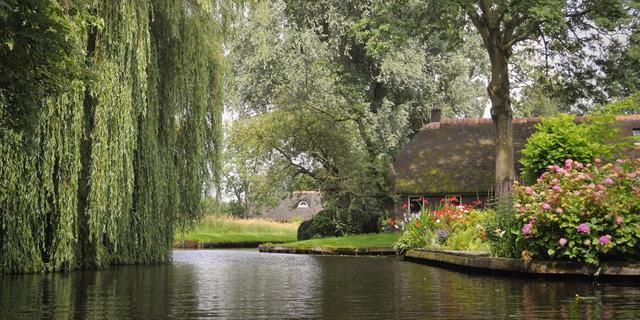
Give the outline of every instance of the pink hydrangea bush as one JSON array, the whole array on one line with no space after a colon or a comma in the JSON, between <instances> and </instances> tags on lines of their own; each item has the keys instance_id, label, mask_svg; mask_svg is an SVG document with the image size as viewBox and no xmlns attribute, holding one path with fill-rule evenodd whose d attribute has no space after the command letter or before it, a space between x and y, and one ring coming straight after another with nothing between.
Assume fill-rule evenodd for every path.
<instances>
[{"instance_id":1,"label":"pink hydrangea bush","mask_svg":"<svg viewBox=\"0 0 640 320\"><path fill-rule=\"evenodd\" d=\"M523 186L516 184L514 188L514 206L520 226L518 237L524 242L526 250L533 252L535 258L571 260L595 264L603 260L638 260L640 256L640 160L618 160L613 163L604 164L598 159L592 164L583 164L569 159L562 165L549 166L547 171L542 174L533 186Z\"/></svg>"}]
</instances>

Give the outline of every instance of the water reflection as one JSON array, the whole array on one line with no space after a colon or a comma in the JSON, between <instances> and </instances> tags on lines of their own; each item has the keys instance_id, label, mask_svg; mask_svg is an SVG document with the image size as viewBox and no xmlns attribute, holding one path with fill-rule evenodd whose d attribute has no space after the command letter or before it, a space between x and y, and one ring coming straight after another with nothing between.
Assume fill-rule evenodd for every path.
<instances>
[{"instance_id":1,"label":"water reflection","mask_svg":"<svg viewBox=\"0 0 640 320\"><path fill-rule=\"evenodd\" d=\"M380 257L350 257L262 254L252 251L228 250L210 251L174 251L174 264L162 266L131 266L96 272L88 271L65 274L10 276L0 276L0 319L7 319L241 319L272 319L295 318L331 319L479 319L500 318L543 319L640 319L640 287L628 286L477 276Z\"/></svg>"},{"instance_id":2,"label":"water reflection","mask_svg":"<svg viewBox=\"0 0 640 320\"><path fill-rule=\"evenodd\" d=\"M0 319L120 319L124 317L137 318L164 318L181 317L187 312L197 309L197 297L195 291L195 280L192 266L133 266L121 267L103 271L85 271L65 274L7 276L0 277Z\"/></svg>"}]
</instances>

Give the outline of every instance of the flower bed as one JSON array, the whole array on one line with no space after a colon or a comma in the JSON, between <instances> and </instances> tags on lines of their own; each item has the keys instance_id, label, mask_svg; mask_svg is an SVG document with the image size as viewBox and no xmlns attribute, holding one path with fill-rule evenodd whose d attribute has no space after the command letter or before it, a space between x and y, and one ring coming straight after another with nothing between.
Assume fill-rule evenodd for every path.
<instances>
[{"instance_id":1,"label":"flower bed","mask_svg":"<svg viewBox=\"0 0 640 320\"><path fill-rule=\"evenodd\" d=\"M548 170L539 177L533 186L516 185L514 189L514 206L519 223L518 240L522 242L526 251L523 256L534 256L539 259L568 260L597 264L604 260L637 260L640 256L640 160L618 160L614 163L603 164L597 159L594 164L584 164L571 160L566 160L563 166L549 166Z\"/></svg>"},{"instance_id":2,"label":"flower bed","mask_svg":"<svg viewBox=\"0 0 640 320\"><path fill-rule=\"evenodd\" d=\"M404 251L413 248L434 248L464 250L487 250L486 234L482 221L494 213L490 211L484 211L473 209L480 203L466 204L456 204L457 198L449 198L442 201L436 210L430 210L427 205L428 201L424 198L422 209L419 214L411 216L403 223L404 233L396 245L397 250Z\"/></svg>"}]
</instances>

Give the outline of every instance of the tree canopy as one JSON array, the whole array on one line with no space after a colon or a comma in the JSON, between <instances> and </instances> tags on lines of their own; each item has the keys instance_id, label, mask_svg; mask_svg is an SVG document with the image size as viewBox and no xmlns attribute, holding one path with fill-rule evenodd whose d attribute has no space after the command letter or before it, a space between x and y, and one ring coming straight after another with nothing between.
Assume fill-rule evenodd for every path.
<instances>
[{"instance_id":1,"label":"tree canopy","mask_svg":"<svg viewBox=\"0 0 640 320\"><path fill-rule=\"evenodd\" d=\"M112 264L169 262L174 225L183 225L200 215L200 201L207 184L215 182L220 164L222 89L222 28L214 3L207 1L187 2L178 0L88 1L9 0L0 2L0 69L3 75L0 81L0 234L0 272L35 272L106 266Z\"/></svg>"},{"instance_id":2,"label":"tree canopy","mask_svg":"<svg viewBox=\"0 0 640 320\"><path fill-rule=\"evenodd\" d=\"M513 0L476 0L428 1L394 1L387 4L387 11L401 10L418 13L411 15L417 18L413 24L408 24L413 32L424 28L412 28L417 23L424 23L431 26L429 32L437 32L450 41L459 40L462 31L472 27L482 39L483 47L490 61L490 79L487 89L491 102L491 115L494 124L496 145L495 154L495 189L497 196L508 194L515 178L512 119L513 115L511 76L512 58L515 52L522 48L539 51L546 68L557 66L552 72L558 76L554 80L565 81L574 80L567 92L573 101L578 101L580 97L589 97L585 92L593 88L593 81L598 70L592 67L598 65L591 57L601 56L608 43L615 43L616 37L630 29L633 18L637 16L638 2L634 0L601 1L597 0L568 1L562 0L523 1Z\"/></svg>"},{"instance_id":3,"label":"tree canopy","mask_svg":"<svg viewBox=\"0 0 640 320\"><path fill-rule=\"evenodd\" d=\"M353 208L355 199L377 199L379 208L388 208L393 199L390 166L394 153L429 119L432 108L441 108L448 117L479 117L490 98L497 139L496 186L508 192L514 177L511 119L515 115L550 115L560 111L580 112L600 101L627 95L634 90L630 79L615 89L611 78L615 71L633 62L634 38L637 5L636 1L392 1L365 0L353 2L323 0L256 2L246 7L248 13L240 23L230 49L232 73L228 87L228 103L239 116L231 135L247 152L241 153L246 158L266 157L270 164L279 163L293 174L313 177L333 205ZM619 78L633 79L633 71ZM338 195L348 194L348 201ZM609 93L596 96L596 91Z\"/></svg>"},{"instance_id":4,"label":"tree canopy","mask_svg":"<svg viewBox=\"0 0 640 320\"><path fill-rule=\"evenodd\" d=\"M397 50L372 50L370 38L376 36L366 33L364 25L374 3L365 1L355 5L332 1L309 2L274 1L258 3L248 7L248 16L240 23L230 47L231 72L226 99L238 116L230 132L230 146L236 148L234 153L244 164L260 158L269 165L269 171L287 172L285 176L307 177L307 186L314 186L323 192L326 206L348 216L361 212L375 221L379 215L389 214L394 200L390 172L392 156L415 131L429 120L431 108L439 108L452 117L481 116L486 102L483 86L486 64L481 53L472 44L480 39L469 35L468 44L456 51L445 50L446 43L437 39L427 43L418 40L402 43ZM357 232L360 228L354 224L345 227L345 232ZM289 179L289 185L298 181Z\"/></svg>"}]
</instances>

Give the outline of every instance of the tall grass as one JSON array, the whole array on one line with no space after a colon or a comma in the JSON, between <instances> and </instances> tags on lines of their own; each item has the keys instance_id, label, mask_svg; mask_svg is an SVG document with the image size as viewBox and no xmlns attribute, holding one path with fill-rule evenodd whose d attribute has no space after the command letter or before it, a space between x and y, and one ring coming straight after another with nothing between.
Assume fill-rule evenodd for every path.
<instances>
[{"instance_id":1,"label":"tall grass","mask_svg":"<svg viewBox=\"0 0 640 320\"><path fill-rule=\"evenodd\" d=\"M176 240L193 240L201 242L213 242L217 243L228 242L280 242L295 241L299 223L284 223L260 219L243 219L227 216L207 216L190 230L183 234L179 233L175 235Z\"/></svg>"}]
</instances>

